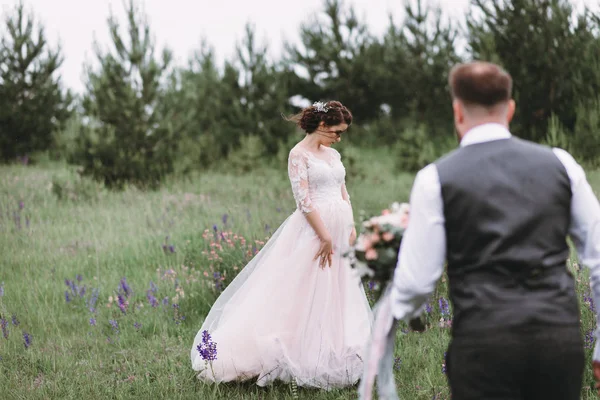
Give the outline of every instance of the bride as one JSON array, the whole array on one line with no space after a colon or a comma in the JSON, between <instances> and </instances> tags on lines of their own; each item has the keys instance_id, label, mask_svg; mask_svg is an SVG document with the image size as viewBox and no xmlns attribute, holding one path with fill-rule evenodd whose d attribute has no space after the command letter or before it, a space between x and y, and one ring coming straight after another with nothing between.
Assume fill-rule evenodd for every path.
<instances>
[{"instance_id":1,"label":"bride","mask_svg":"<svg viewBox=\"0 0 600 400\"><path fill-rule=\"evenodd\" d=\"M342 134L352 122L352 113L338 101L331 101L326 103L317 102L290 119L306 132L306 136L289 152L288 171L297 209L278 229L263 248L228 286L213 305L194 341L191 352L192 366L201 380L212 382L238 381L256 378L258 386L264 386L278 379L285 382L294 381L300 386L328 389L353 385L361 378L363 350L368 341L372 324L372 314L363 288L343 255L356 238L350 199L345 184L345 170L339 153L329 146L340 141ZM212 343L216 346L208 353L199 349Z\"/></svg>"}]
</instances>

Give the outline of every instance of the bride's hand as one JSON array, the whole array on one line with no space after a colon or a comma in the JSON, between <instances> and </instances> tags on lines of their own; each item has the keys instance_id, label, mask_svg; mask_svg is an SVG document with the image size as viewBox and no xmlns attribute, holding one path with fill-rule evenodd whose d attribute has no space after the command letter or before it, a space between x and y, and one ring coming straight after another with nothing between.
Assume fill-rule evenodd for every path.
<instances>
[{"instance_id":1,"label":"bride's hand","mask_svg":"<svg viewBox=\"0 0 600 400\"><path fill-rule=\"evenodd\" d=\"M332 264L332 259L333 249L332 240L330 236L326 236L328 237L321 238L321 242L319 250L316 255L314 259L315 260L319 259L319 264L320 268L325 269L325 264L329 264L330 268Z\"/></svg>"},{"instance_id":2,"label":"bride's hand","mask_svg":"<svg viewBox=\"0 0 600 400\"><path fill-rule=\"evenodd\" d=\"M357 234L356 229L357 228L353 227L350 237L349 242L350 246L353 246L355 243L357 238Z\"/></svg>"}]
</instances>

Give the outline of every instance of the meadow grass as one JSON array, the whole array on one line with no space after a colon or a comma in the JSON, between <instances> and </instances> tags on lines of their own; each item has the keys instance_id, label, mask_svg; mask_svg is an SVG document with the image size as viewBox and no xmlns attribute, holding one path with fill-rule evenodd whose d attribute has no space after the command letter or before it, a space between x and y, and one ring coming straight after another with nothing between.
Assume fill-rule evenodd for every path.
<instances>
[{"instance_id":1,"label":"meadow grass","mask_svg":"<svg viewBox=\"0 0 600 400\"><path fill-rule=\"evenodd\" d=\"M218 292L235 275L295 208L284 164L276 168L263 168L243 176L214 171L167 183L159 192L143 192L132 188L113 194L86 180L80 180L73 169L57 162L32 166L0 166L0 312L3 320L0 341L0 397L7 399L83 399L91 398L240 399L282 400L289 399L356 399L356 388L331 391L307 390L283 383L262 389L252 383L211 385L199 382L191 368L189 356L193 339ZM436 300L445 295L445 282L441 282L431 302L433 311L428 315L429 329L424 333L398 333L396 355L397 386L402 399L449 399L442 359L449 339L449 329L438 326L442 316ZM348 184L357 220L364 214L377 213L394 201L407 201L413 176L393 173L394 156L389 150L364 151L349 169ZM583 297L587 290L587 272L574 271L579 284L584 334L593 327L593 315ZM594 398L590 389L592 381L591 369L587 366L582 398ZM593 171L587 175L594 188L600 188L600 172ZM588 362L592 352L587 348Z\"/></svg>"}]
</instances>

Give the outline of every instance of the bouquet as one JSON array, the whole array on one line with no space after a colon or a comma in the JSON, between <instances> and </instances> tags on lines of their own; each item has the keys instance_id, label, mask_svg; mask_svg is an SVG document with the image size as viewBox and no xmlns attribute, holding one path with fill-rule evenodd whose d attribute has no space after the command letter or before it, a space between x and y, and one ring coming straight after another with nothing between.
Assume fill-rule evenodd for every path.
<instances>
[{"instance_id":1,"label":"bouquet","mask_svg":"<svg viewBox=\"0 0 600 400\"><path fill-rule=\"evenodd\" d=\"M363 222L361 232L354 246L348 254L351 266L369 288L369 292L374 295L376 302L381 297L393 280L393 275L398 262L400 246L409 221L409 203L395 203L388 209L383 210L380 215L371 217ZM409 321L409 326L415 331L423 331L425 327L421 319L417 318Z\"/></svg>"},{"instance_id":2,"label":"bouquet","mask_svg":"<svg viewBox=\"0 0 600 400\"><path fill-rule=\"evenodd\" d=\"M409 220L409 205L405 203L393 203L390 208L382 211L381 215L372 217L363 222L361 231L354 247L349 254L351 267L356 271L363 281L369 285L370 291L374 291L379 297L387 284L393 279L393 273L397 264L399 251L402 239Z\"/></svg>"}]
</instances>

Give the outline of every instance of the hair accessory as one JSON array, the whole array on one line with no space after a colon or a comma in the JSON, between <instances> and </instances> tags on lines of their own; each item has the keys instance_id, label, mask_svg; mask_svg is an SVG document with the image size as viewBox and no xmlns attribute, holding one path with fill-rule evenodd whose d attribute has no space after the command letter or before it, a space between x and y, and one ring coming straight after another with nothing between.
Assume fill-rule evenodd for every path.
<instances>
[{"instance_id":1,"label":"hair accessory","mask_svg":"<svg viewBox=\"0 0 600 400\"><path fill-rule=\"evenodd\" d=\"M325 103L318 101L313 103L313 107L315 107L317 111L318 112L322 112L327 113L329 109L329 107L327 107Z\"/></svg>"}]
</instances>

